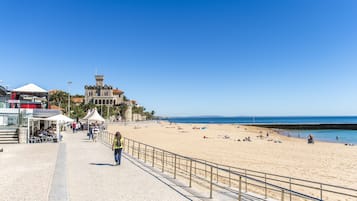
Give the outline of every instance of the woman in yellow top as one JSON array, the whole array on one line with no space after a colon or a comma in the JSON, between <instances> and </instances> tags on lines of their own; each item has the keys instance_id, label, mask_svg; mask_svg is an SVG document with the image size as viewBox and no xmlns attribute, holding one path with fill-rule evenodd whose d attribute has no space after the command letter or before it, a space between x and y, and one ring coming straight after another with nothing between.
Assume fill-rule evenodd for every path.
<instances>
[{"instance_id":1,"label":"woman in yellow top","mask_svg":"<svg viewBox=\"0 0 357 201\"><path fill-rule=\"evenodd\" d=\"M121 156L124 140L122 137L120 132L118 130L115 135L115 137L113 141L112 148L113 151L114 149L114 155L115 163L116 165L120 165L121 161Z\"/></svg>"}]
</instances>

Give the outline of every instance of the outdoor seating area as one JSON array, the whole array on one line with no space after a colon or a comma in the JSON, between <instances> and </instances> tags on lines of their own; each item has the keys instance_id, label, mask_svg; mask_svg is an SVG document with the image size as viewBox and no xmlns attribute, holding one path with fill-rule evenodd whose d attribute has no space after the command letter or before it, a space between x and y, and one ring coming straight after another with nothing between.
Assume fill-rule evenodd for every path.
<instances>
[{"instance_id":1,"label":"outdoor seating area","mask_svg":"<svg viewBox=\"0 0 357 201\"><path fill-rule=\"evenodd\" d=\"M29 141L29 143L40 143L53 142L57 142L58 140L56 134L56 129L51 127L50 127L46 129L37 130L36 127L34 133L30 136Z\"/></svg>"}]
</instances>

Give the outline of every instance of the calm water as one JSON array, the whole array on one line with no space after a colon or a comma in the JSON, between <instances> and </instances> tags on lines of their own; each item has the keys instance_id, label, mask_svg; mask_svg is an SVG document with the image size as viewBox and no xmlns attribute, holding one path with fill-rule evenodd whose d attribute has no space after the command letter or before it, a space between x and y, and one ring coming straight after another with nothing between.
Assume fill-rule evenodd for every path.
<instances>
[{"instance_id":1,"label":"calm water","mask_svg":"<svg viewBox=\"0 0 357 201\"><path fill-rule=\"evenodd\" d=\"M287 130L282 134L286 135L289 135L293 137L298 137L306 139L309 134L313 134L313 135L316 140L343 143L348 143L357 144L357 130Z\"/></svg>"},{"instance_id":2,"label":"calm water","mask_svg":"<svg viewBox=\"0 0 357 201\"><path fill-rule=\"evenodd\" d=\"M231 123L240 124L346 124L344 123L352 124L357 124L357 117L350 116L346 117L340 116L341 117L332 116L330 117L186 117L168 118L167 120L171 122L178 123L199 123L208 124L212 123L217 124L233 124ZM306 138L309 134L313 134L316 140L325 141L345 143L350 143L357 144L357 130L286 130L281 133L295 137ZM336 136L338 136L338 140L336 140Z\"/></svg>"}]
</instances>

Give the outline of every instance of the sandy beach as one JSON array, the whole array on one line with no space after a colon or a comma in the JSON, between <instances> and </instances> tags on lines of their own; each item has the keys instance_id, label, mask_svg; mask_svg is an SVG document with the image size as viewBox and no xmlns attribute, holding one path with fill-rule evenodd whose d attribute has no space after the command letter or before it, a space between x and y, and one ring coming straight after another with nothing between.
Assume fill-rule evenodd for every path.
<instances>
[{"instance_id":1,"label":"sandy beach","mask_svg":"<svg viewBox=\"0 0 357 201\"><path fill-rule=\"evenodd\" d=\"M315 142L315 144L307 144L306 139L288 138L290 137L280 135L276 132L270 129L248 126L228 124L170 124L167 122L160 122L158 123L143 123L123 125L113 124L108 125L108 131L113 132L120 130L125 137L132 139L167 150L183 155L206 160L222 164L259 171L336 185L357 189L357 146L346 146L342 144L322 142ZM249 137L250 141L244 140Z\"/></svg>"}]
</instances>

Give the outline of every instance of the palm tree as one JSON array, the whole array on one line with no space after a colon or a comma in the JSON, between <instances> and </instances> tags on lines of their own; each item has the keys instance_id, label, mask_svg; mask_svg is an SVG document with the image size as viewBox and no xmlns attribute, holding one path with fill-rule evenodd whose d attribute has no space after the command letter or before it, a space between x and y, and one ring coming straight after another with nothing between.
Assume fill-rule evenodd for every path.
<instances>
[{"instance_id":1,"label":"palm tree","mask_svg":"<svg viewBox=\"0 0 357 201\"><path fill-rule=\"evenodd\" d=\"M51 105L53 105L57 106L63 109L64 112L64 108L67 108L68 106L68 93L63 91L56 91L56 92L51 95L50 94L49 101Z\"/></svg>"},{"instance_id":2,"label":"palm tree","mask_svg":"<svg viewBox=\"0 0 357 201\"><path fill-rule=\"evenodd\" d=\"M119 111L120 109L119 113L122 118L125 118L125 113L128 108L128 105L126 104L120 104L119 107Z\"/></svg>"}]
</instances>

